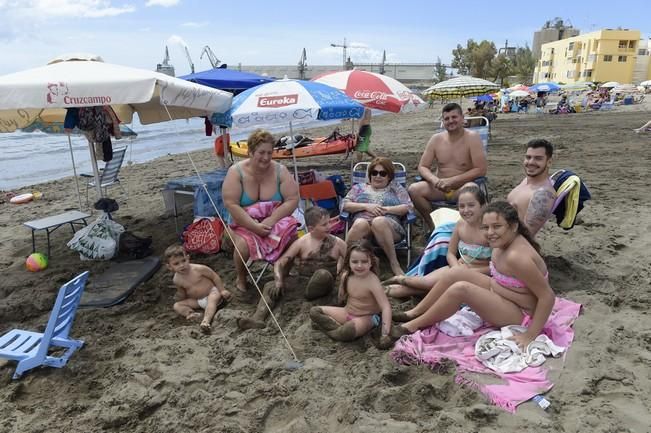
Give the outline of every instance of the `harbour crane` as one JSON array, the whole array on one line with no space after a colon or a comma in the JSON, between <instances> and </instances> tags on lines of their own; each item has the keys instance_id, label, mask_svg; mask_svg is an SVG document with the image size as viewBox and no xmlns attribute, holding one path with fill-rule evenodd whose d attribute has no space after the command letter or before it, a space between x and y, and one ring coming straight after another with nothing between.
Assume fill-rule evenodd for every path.
<instances>
[{"instance_id":1,"label":"harbour crane","mask_svg":"<svg viewBox=\"0 0 651 433\"><path fill-rule=\"evenodd\" d=\"M195 72L195 67L190 55L188 48L185 44L184 46L184 50L191 69L191 73L194 74Z\"/></svg>"},{"instance_id":2,"label":"harbour crane","mask_svg":"<svg viewBox=\"0 0 651 433\"><path fill-rule=\"evenodd\" d=\"M303 48L302 54L298 64L298 67L299 79L304 80L306 79L307 63L306 50L307 49Z\"/></svg>"},{"instance_id":3,"label":"harbour crane","mask_svg":"<svg viewBox=\"0 0 651 433\"><path fill-rule=\"evenodd\" d=\"M203 57L205 53L210 62L213 69L215 69L219 67L220 61L208 45L207 45L203 47L203 49L200 58L201 60Z\"/></svg>"}]
</instances>

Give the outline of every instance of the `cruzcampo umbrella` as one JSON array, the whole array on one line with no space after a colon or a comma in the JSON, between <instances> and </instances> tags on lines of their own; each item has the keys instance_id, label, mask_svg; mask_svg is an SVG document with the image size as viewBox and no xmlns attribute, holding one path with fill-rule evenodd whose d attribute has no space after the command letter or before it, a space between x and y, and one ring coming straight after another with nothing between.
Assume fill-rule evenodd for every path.
<instances>
[{"instance_id":1,"label":"cruzcampo umbrella","mask_svg":"<svg viewBox=\"0 0 651 433\"><path fill-rule=\"evenodd\" d=\"M402 83L391 77L376 73L355 69L346 71L330 72L315 78L312 81L328 85L342 91L355 100L370 108L397 113L415 111L426 107L425 102Z\"/></svg>"},{"instance_id":2,"label":"cruzcampo umbrella","mask_svg":"<svg viewBox=\"0 0 651 433\"><path fill-rule=\"evenodd\" d=\"M499 86L491 81L486 80L469 76L461 76L440 82L430 87L423 92L424 95L435 97L447 98L464 97L477 96L492 92L499 90Z\"/></svg>"},{"instance_id":3,"label":"cruzcampo umbrella","mask_svg":"<svg viewBox=\"0 0 651 433\"><path fill-rule=\"evenodd\" d=\"M0 132L11 132L31 125L47 109L111 105L119 115L122 122L130 123L132 114L137 113L142 124L200 116L208 116L214 112L225 112L230 106L232 97L229 93L151 71L106 63L99 61L58 59L54 62L45 66L0 76ZM102 196L99 179L99 172L94 154L93 146L89 146L98 196Z\"/></svg>"}]
</instances>

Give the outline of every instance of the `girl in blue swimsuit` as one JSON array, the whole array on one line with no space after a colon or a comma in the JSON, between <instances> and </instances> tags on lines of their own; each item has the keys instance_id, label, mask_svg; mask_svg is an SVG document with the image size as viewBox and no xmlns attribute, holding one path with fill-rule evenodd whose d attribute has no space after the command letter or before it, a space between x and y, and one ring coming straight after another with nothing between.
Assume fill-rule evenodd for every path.
<instances>
[{"instance_id":1,"label":"girl in blue swimsuit","mask_svg":"<svg viewBox=\"0 0 651 433\"><path fill-rule=\"evenodd\" d=\"M399 283L386 286L387 295L398 298L417 295L425 295L445 272L451 268L460 267L466 267L487 274L489 273L489 263L491 255L491 249L480 229L482 209L486 203L485 196L475 183L465 184L459 191L458 206L461 218L456 225L448 247L447 260L449 265L438 269L424 276L398 276L384 282L387 283L395 282Z\"/></svg>"}]
</instances>

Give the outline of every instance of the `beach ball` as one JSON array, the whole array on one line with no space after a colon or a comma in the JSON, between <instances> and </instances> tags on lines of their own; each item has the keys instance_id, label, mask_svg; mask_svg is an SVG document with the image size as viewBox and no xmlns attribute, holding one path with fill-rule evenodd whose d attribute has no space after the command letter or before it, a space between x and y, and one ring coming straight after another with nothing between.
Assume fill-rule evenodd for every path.
<instances>
[{"instance_id":1,"label":"beach ball","mask_svg":"<svg viewBox=\"0 0 651 433\"><path fill-rule=\"evenodd\" d=\"M48 261L47 256L41 253L33 253L27 257L25 264L28 271L33 272L37 272L46 269L48 265Z\"/></svg>"}]
</instances>

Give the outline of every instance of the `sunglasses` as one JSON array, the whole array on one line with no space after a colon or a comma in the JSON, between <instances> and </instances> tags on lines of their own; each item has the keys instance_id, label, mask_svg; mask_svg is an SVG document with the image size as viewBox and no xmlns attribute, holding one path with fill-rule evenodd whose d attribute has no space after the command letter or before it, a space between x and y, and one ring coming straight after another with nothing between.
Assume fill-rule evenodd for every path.
<instances>
[{"instance_id":1,"label":"sunglasses","mask_svg":"<svg viewBox=\"0 0 651 433\"><path fill-rule=\"evenodd\" d=\"M386 177L388 176L388 172L387 171L379 170L381 171L375 170L371 170L370 173L371 176L375 176Z\"/></svg>"}]
</instances>

